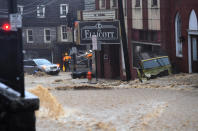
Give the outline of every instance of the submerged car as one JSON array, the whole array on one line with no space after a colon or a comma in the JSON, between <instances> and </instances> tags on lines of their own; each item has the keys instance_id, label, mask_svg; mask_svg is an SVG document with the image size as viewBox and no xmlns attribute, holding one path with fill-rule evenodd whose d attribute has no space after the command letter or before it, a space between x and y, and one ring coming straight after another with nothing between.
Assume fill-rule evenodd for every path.
<instances>
[{"instance_id":1,"label":"submerged car","mask_svg":"<svg viewBox=\"0 0 198 131\"><path fill-rule=\"evenodd\" d=\"M54 75L58 75L60 71L60 69L58 65L54 64L53 64L49 61L46 59L32 59L30 60L24 60L24 72L29 74L33 74L39 71L44 72L48 74Z\"/></svg>"}]
</instances>

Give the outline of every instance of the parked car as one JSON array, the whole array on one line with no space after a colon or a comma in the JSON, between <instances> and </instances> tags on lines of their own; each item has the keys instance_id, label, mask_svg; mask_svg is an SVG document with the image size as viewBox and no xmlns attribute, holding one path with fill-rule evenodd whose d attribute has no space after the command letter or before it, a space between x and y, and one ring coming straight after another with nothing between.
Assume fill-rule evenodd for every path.
<instances>
[{"instance_id":1,"label":"parked car","mask_svg":"<svg viewBox=\"0 0 198 131\"><path fill-rule=\"evenodd\" d=\"M24 60L24 72L26 73L33 74L39 71L44 72L48 74L54 75L58 75L60 71L60 69L58 65L54 64L53 64L49 61L46 59L32 59L30 60Z\"/></svg>"}]
</instances>

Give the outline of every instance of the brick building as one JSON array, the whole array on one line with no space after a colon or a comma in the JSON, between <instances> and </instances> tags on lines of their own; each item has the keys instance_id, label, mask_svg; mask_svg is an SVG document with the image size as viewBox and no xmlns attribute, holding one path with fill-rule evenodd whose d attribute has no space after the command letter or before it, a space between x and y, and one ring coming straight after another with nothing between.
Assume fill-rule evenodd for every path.
<instances>
[{"instance_id":1,"label":"brick building","mask_svg":"<svg viewBox=\"0 0 198 131\"><path fill-rule=\"evenodd\" d=\"M136 69L138 65L138 58L137 54L152 53L169 55L172 64L174 69L180 72L187 72L191 73L194 72L198 72L198 57L197 34L198 27L197 20L198 6L198 1L192 0L157 0L123 0L124 12L125 17L126 29L128 41L128 50L129 54L132 79L138 76L137 75ZM118 1L110 0L96 0L96 9L100 10L105 9L110 9L112 4ZM108 50L108 46L112 49L111 44L106 46L103 52L113 52L110 50ZM119 68L117 67L112 67L112 70ZM121 72L124 70L120 67ZM110 68L106 71L109 72ZM118 47L120 51L121 47ZM105 67L110 67L109 65Z\"/></svg>"},{"instance_id":2,"label":"brick building","mask_svg":"<svg viewBox=\"0 0 198 131\"><path fill-rule=\"evenodd\" d=\"M132 77L133 80L137 75L136 69L137 69L138 58L137 54L142 53L155 52L159 52L163 49L164 50L166 50L167 46L166 45L166 41L162 38L165 38L168 34L168 30L162 26L164 24L164 20L168 19L167 9L169 4L168 1L162 0L162 2L159 0L123 0L123 4L125 20L125 24L126 28L128 44L128 49L130 61L130 69ZM122 80L124 77L124 65L122 51L122 44L118 44L120 45L104 45L103 44L104 48L102 48L102 53L110 55L112 59L119 58L119 60L114 60L118 63L114 63L108 62L106 64L104 60L104 65L105 65L103 70L104 74L104 76L116 76L114 73L118 70L120 70L119 75ZM114 7L115 4L117 8L117 0L96 0L96 10L103 10L115 8ZM119 13L117 13L117 14L119 18ZM116 50L115 48L117 48L117 52ZM118 56L114 55L117 54ZM117 65L120 64L119 66Z\"/></svg>"},{"instance_id":3,"label":"brick building","mask_svg":"<svg viewBox=\"0 0 198 131\"><path fill-rule=\"evenodd\" d=\"M99 1L95 0L95 10L84 10L81 14L81 22L87 23L86 28L90 28L91 29L96 28L98 29L95 30L102 31L99 34L103 32L108 31L105 33L109 33L113 30L117 30L117 32L112 32L115 33L118 37L119 35L119 31L114 28L119 28L119 24L116 24L116 21L118 21L118 16L117 11L118 5L116 0ZM99 39L99 43L102 44L101 48L102 48L100 52L97 53L97 59L98 75L99 77L108 78L118 78L122 77L122 64L120 40L117 42L111 42L114 40L110 40L110 37L103 41L100 41L101 36ZM90 24L87 24L91 22L95 24L96 25L91 26ZM105 26L105 21L106 23L106 24L111 23L113 24L111 25ZM92 45L91 44L91 42L89 43L84 43L88 46ZM111 27L115 29L106 29L108 28L112 28ZM81 42L80 42L80 44L85 44ZM102 28L98 28L99 26Z\"/></svg>"},{"instance_id":4,"label":"brick building","mask_svg":"<svg viewBox=\"0 0 198 131\"><path fill-rule=\"evenodd\" d=\"M165 25L165 28L169 28L170 32L170 43L168 43L168 46L170 50L170 53L171 61L178 71L190 73L194 72L198 72L198 48L197 44L198 36L198 23L197 19L198 11L198 1L194 0L173 0L175 1L170 1L170 25Z\"/></svg>"}]
</instances>

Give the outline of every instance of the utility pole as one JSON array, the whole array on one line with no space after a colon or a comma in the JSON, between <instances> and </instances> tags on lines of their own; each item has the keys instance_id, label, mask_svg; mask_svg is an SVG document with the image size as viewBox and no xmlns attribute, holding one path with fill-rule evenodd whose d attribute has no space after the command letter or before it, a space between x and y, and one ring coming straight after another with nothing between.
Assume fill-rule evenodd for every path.
<instances>
[{"instance_id":1,"label":"utility pole","mask_svg":"<svg viewBox=\"0 0 198 131\"><path fill-rule=\"evenodd\" d=\"M128 46L126 32L125 27L124 14L123 9L123 5L122 0L118 0L118 6L119 16L121 28L121 36L123 48L124 58L125 63L126 75L126 79L128 82L131 78L130 69L130 65L128 51Z\"/></svg>"},{"instance_id":2,"label":"utility pole","mask_svg":"<svg viewBox=\"0 0 198 131\"><path fill-rule=\"evenodd\" d=\"M8 0L8 10L9 14L16 13L17 13L17 0Z\"/></svg>"},{"instance_id":3,"label":"utility pole","mask_svg":"<svg viewBox=\"0 0 198 131\"><path fill-rule=\"evenodd\" d=\"M17 32L17 39L16 44L18 44L17 49L17 59L16 61L18 62L17 67L17 78L16 76L17 83L16 87L19 91L21 95L21 97L24 97L25 96L24 91L25 93L24 84L24 79L23 64L23 56L22 49L23 51L22 42L22 30L23 29L19 28L15 31ZM17 12L17 0L8 0L8 17L10 17L10 14L16 14Z\"/></svg>"}]
</instances>

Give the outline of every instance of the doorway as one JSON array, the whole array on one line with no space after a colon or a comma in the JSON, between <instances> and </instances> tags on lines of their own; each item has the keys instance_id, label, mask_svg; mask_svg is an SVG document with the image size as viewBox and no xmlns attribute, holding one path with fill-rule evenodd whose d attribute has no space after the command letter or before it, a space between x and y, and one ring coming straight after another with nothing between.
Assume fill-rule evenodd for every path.
<instances>
[{"instance_id":1,"label":"doorway","mask_svg":"<svg viewBox=\"0 0 198 131\"><path fill-rule=\"evenodd\" d=\"M195 73L196 72L197 74L198 70L198 36L191 36L191 53L192 67L192 72Z\"/></svg>"}]
</instances>

